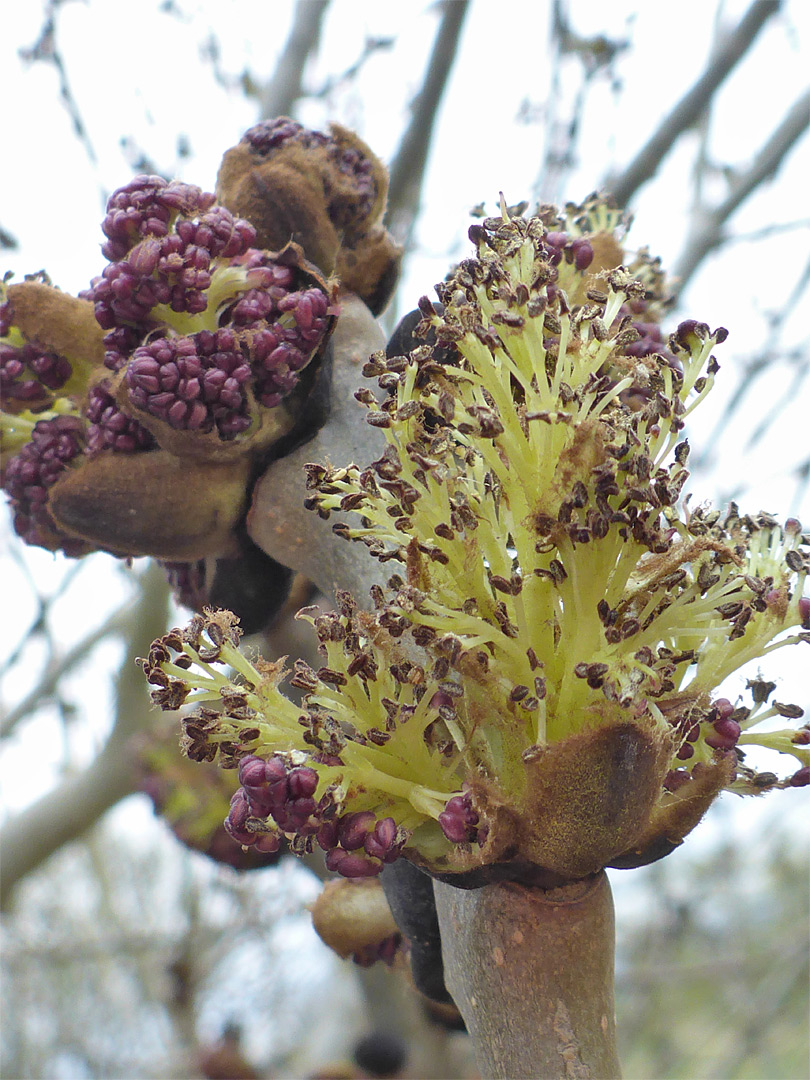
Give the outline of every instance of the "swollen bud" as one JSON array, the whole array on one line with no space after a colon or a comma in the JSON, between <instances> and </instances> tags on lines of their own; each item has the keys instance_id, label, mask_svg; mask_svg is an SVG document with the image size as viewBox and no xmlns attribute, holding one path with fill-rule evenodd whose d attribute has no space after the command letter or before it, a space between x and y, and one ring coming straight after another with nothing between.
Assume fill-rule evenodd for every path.
<instances>
[{"instance_id":1,"label":"swollen bud","mask_svg":"<svg viewBox=\"0 0 810 1080\"><path fill-rule=\"evenodd\" d=\"M346 958L366 947L378 945L386 939L399 932L379 880L350 880L344 879L328 882L311 908L313 925L320 938L341 957Z\"/></svg>"},{"instance_id":2,"label":"swollen bud","mask_svg":"<svg viewBox=\"0 0 810 1080\"><path fill-rule=\"evenodd\" d=\"M220 464L181 460L161 450L138 454L107 454L81 459L76 467L66 470L49 489L47 509L61 532L114 553L186 561L228 553L233 542L232 531L243 511L249 468L249 460Z\"/></svg>"}]
</instances>

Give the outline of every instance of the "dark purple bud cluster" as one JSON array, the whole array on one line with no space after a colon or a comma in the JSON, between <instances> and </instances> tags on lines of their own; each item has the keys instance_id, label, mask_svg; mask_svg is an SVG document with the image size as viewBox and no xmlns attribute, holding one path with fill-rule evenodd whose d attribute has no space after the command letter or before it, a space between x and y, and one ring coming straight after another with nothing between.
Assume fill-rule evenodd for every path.
<instances>
[{"instance_id":1,"label":"dark purple bud cluster","mask_svg":"<svg viewBox=\"0 0 810 1080\"><path fill-rule=\"evenodd\" d=\"M257 237L253 227L214 202L214 196L187 184L141 175L112 196L103 228L109 239L103 251L113 261L93 283L92 294L97 321L105 331L106 365L114 372L126 367L125 382L133 406L178 429L206 433L215 429L221 439L230 440L252 428L254 397L264 407L274 407L297 386L300 374L324 340L329 326L329 301L325 292L292 264L251 247Z\"/></svg>"},{"instance_id":2,"label":"dark purple bud cluster","mask_svg":"<svg viewBox=\"0 0 810 1080\"><path fill-rule=\"evenodd\" d=\"M242 139L258 157L267 158L285 144L293 143L305 149L324 148L329 163L341 176L349 181L352 191L350 197L346 191L329 190L328 173L326 179L328 203L327 210L330 220L339 229L347 228L369 215L377 196L377 188L371 160L356 147L346 145L326 134L308 129L286 117L259 122L247 131Z\"/></svg>"},{"instance_id":3,"label":"dark purple bud cluster","mask_svg":"<svg viewBox=\"0 0 810 1080\"><path fill-rule=\"evenodd\" d=\"M275 829L268 830L265 824L252 813L251 805L243 788L239 788L232 797L228 816L224 822L224 828L231 838L244 848L253 847L262 852L267 853L277 852L282 847L282 837Z\"/></svg>"},{"instance_id":4,"label":"dark purple bud cluster","mask_svg":"<svg viewBox=\"0 0 810 1080\"><path fill-rule=\"evenodd\" d=\"M706 744L714 749L723 750L732 750L736 745L741 733L740 723L733 719L734 707L727 698L716 699L706 719L712 724L712 730L703 737Z\"/></svg>"},{"instance_id":5,"label":"dark purple bud cluster","mask_svg":"<svg viewBox=\"0 0 810 1080\"><path fill-rule=\"evenodd\" d=\"M103 227L107 235L115 234L115 239L104 247L104 253L113 260L94 283L93 296L97 321L104 330L112 330L122 324L149 325L151 308L163 304L176 313L201 314L209 303L205 292L211 286L214 260L228 260L244 254L255 240L255 230L245 221L235 218L225 208L213 205L215 196L190 185L160 181L165 186L160 191L153 185L151 194L159 202L165 195L174 208L164 207L161 217L154 217L154 201L146 201L108 215ZM140 177L131 183L141 180L158 182L156 177ZM114 203L122 192L117 192L109 202ZM174 187L180 189L179 198L174 198Z\"/></svg>"},{"instance_id":6,"label":"dark purple bud cluster","mask_svg":"<svg viewBox=\"0 0 810 1080\"><path fill-rule=\"evenodd\" d=\"M135 350L126 369L125 380L133 406L167 422L173 428L207 432L216 427L222 437L230 438L246 430L250 425L247 388L251 379L251 370L242 353L235 332L229 329L222 329L215 332L201 331L190 336L160 338Z\"/></svg>"},{"instance_id":7,"label":"dark purple bud cluster","mask_svg":"<svg viewBox=\"0 0 810 1080\"><path fill-rule=\"evenodd\" d=\"M299 123L286 117L279 117L260 122L246 131L241 141L249 145L256 154L263 157L267 156L286 142L293 141L305 148L328 145L329 139L325 134L307 129Z\"/></svg>"},{"instance_id":8,"label":"dark purple bud cluster","mask_svg":"<svg viewBox=\"0 0 810 1080\"><path fill-rule=\"evenodd\" d=\"M102 249L103 255L112 262L122 259L140 239L149 236L159 238L168 235L171 221L179 214L205 213L213 204L216 198L211 194L203 192L195 186L176 181L168 182L161 177L141 174L116 191L109 199L102 229L108 239Z\"/></svg>"},{"instance_id":9,"label":"dark purple bud cluster","mask_svg":"<svg viewBox=\"0 0 810 1080\"><path fill-rule=\"evenodd\" d=\"M452 843L470 843L474 842L483 843L484 839L483 830L478 828L479 822L479 816L472 807L471 795L466 791L463 795L451 797L448 802L444 811L439 815L438 820L444 834Z\"/></svg>"},{"instance_id":10,"label":"dark purple bud cluster","mask_svg":"<svg viewBox=\"0 0 810 1080\"><path fill-rule=\"evenodd\" d=\"M328 869L347 877L370 877L378 875L385 864L395 861L400 855L405 838L391 816L380 820L369 810L345 814L335 822L329 822L319 832L317 838L320 845L327 853L325 862Z\"/></svg>"},{"instance_id":11,"label":"dark purple bud cluster","mask_svg":"<svg viewBox=\"0 0 810 1080\"><path fill-rule=\"evenodd\" d=\"M8 495L14 517L14 529L27 543L52 548L54 536L58 531L47 510L48 490L84 449L85 425L81 418L71 415L61 415L35 423L30 439L7 463L3 472L3 487ZM68 555L81 555L87 550L84 542L65 539L61 546Z\"/></svg>"},{"instance_id":12,"label":"dark purple bud cluster","mask_svg":"<svg viewBox=\"0 0 810 1080\"><path fill-rule=\"evenodd\" d=\"M313 288L290 293L279 302L278 312L288 317L253 332L251 346L256 396L264 407L274 407L297 385L299 373L307 364L311 356L325 336L328 326L328 299L320 289ZM285 325L288 318L293 325Z\"/></svg>"},{"instance_id":13,"label":"dark purple bud cluster","mask_svg":"<svg viewBox=\"0 0 810 1080\"><path fill-rule=\"evenodd\" d=\"M90 390L84 414L90 422L86 438L86 455L91 456L105 450L124 453L134 453L154 448L155 440L149 431L122 411L105 385L99 384Z\"/></svg>"},{"instance_id":14,"label":"dark purple bud cluster","mask_svg":"<svg viewBox=\"0 0 810 1080\"><path fill-rule=\"evenodd\" d=\"M72 374L71 364L65 357L42 349L34 343L27 342L19 347L0 340L0 395L5 412L16 412L26 409L35 411L47 407L53 398L53 392L63 388ZM11 329L8 325L5 334Z\"/></svg>"},{"instance_id":15,"label":"dark purple bud cluster","mask_svg":"<svg viewBox=\"0 0 810 1080\"><path fill-rule=\"evenodd\" d=\"M346 877L375 877L384 866L399 857L405 837L392 818L378 819L371 811L353 812L337 817L337 804L333 792L328 791L317 801L318 774L312 767L291 765L281 754L266 760L249 754L239 762L239 779L242 786L232 798L230 812L225 824L227 831L239 843L245 845L281 843L281 833L291 838L293 849L311 850L315 841L325 851L327 868Z\"/></svg>"},{"instance_id":16,"label":"dark purple bud cluster","mask_svg":"<svg viewBox=\"0 0 810 1080\"><path fill-rule=\"evenodd\" d=\"M630 324L640 335L638 339L624 347L627 355L640 358L655 354L672 357L667 345L660 325L653 322L634 321Z\"/></svg>"},{"instance_id":17,"label":"dark purple bud cluster","mask_svg":"<svg viewBox=\"0 0 810 1080\"><path fill-rule=\"evenodd\" d=\"M239 764L239 779L242 787L234 794L225 827L233 838L245 846L262 845L261 850L272 850L272 843L281 844L280 830L295 836L307 837L315 834L321 826L324 815L334 808L334 802L327 796L318 803L313 797L318 784L318 776L313 768L298 766L292 766L278 754L266 761L254 755L243 757ZM272 818L277 827L267 827L267 818Z\"/></svg>"}]
</instances>

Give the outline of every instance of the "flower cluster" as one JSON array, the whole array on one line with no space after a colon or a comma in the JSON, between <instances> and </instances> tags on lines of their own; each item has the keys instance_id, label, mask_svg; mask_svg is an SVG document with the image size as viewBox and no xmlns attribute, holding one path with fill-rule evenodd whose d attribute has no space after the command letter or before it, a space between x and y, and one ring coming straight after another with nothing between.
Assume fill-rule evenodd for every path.
<instances>
[{"instance_id":1,"label":"flower cluster","mask_svg":"<svg viewBox=\"0 0 810 1080\"><path fill-rule=\"evenodd\" d=\"M177 430L204 433L215 431L219 440L231 440L256 427L260 420L257 404L272 409L297 387L301 372L322 346L330 328L330 298L321 280L307 270L293 248L277 256L253 247L257 234L252 226L215 203L215 196L189 184L140 175L111 197L102 230L109 239L102 250L111 261L90 289L98 322L106 331L106 366L121 373L119 397L160 438L165 425Z\"/></svg>"},{"instance_id":2,"label":"flower cluster","mask_svg":"<svg viewBox=\"0 0 810 1080\"><path fill-rule=\"evenodd\" d=\"M333 293L293 245L274 253L256 248L254 227L215 202L215 196L192 185L142 174L111 195L102 227L108 265L80 299L61 294L42 278L0 287L0 385L2 392L3 485L12 505L16 530L27 542L78 556L95 549L188 561L229 548L231 530L245 506L245 464L293 428L305 370L322 351L334 323ZM178 511L191 501L178 488L201 495L213 489L219 493L217 511L203 522L180 520ZM155 532L155 514L165 523Z\"/></svg>"},{"instance_id":3,"label":"flower cluster","mask_svg":"<svg viewBox=\"0 0 810 1080\"><path fill-rule=\"evenodd\" d=\"M165 735L151 734L136 744L137 763L136 770L138 787L151 801L155 814L161 818L182 845L211 859L240 871L259 869L276 864L285 851L283 846L268 854L256 846L247 848L236 845L224 827L223 819L228 810L229 800L235 788L235 776L212 766L200 766L180 753L174 733Z\"/></svg>"},{"instance_id":4,"label":"flower cluster","mask_svg":"<svg viewBox=\"0 0 810 1080\"><path fill-rule=\"evenodd\" d=\"M401 251L381 224L387 200L388 178L386 170L369 148L353 132L334 124L328 134L310 130L287 117L262 121L248 130L240 142L225 153L217 178L216 193L220 204L250 221L256 230L258 246L276 250L292 238L324 273L337 275L343 287L359 295L376 315L383 309L397 280Z\"/></svg>"},{"instance_id":5,"label":"flower cluster","mask_svg":"<svg viewBox=\"0 0 810 1080\"><path fill-rule=\"evenodd\" d=\"M355 140L350 141L307 129L300 124L285 117L259 122L248 130L242 140L259 159L266 159L281 146L298 147L309 152L316 148L323 148L326 159L334 167L326 174L327 210L331 221L338 229L359 231L377 206L380 195L381 181L372 156Z\"/></svg>"},{"instance_id":6,"label":"flower cluster","mask_svg":"<svg viewBox=\"0 0 810 1080\"><path fill-rule=\"evenodd\" d=\"M527 219L507 212L471 227L475 252L437 289L441 310L424 299L418 332L427 342L404 357L373 356L364 370L386 394L383 404L367 389L357 395L388 442L382 457L365 467L311 466L312 509L355 515L334 530L395 569L385 589L372 587L372 613L341 594L336 613L312 616L326 662L316 673L299 664L291 681L307 692L302 711L278 692L279 672L251 665L237 652L235 631L221 612L156 647L146 666L158 703L175 707L189 699L219 702L184 720L190 753L233 766L250 757L250 768L285 775L306 770L306 822L287 786L271 799L245 789L245 834L273 825L298 844L342 834L325 823L367 813L364 829L392 820L404 855L435 873L459 873L502 862L541 869L550 881L581 877L607 865L631 866L660 857L681 842L722 788L748 794L810 782L810 731L772 725L778 717L799 718L800 708L771 700L776 686L760 678L749 683L750 702L718 696L718 686L742 665L793 643L810 641L810 598L802 594L810 565L810 539L797 521L694 506L683 495L689 446L682 433L689 415L710 391L718 368L713 351L727 333L689 319L663 342L659 324L666 301L659 267L644 253L627 258L620 243L624 223L593 199L560 215L550 207ZM750 769L744 753L755 744L786 754L799 764L783 777ZM214 669L222 662L234 666L235 682Z\"/></svg>"}]
</instances>

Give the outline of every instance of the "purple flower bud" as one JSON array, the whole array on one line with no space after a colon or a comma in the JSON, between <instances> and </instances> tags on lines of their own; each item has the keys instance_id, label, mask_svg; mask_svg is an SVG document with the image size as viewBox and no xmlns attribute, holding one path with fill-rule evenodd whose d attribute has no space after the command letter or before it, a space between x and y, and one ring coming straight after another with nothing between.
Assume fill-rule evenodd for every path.
<instances>
[{"instance_id":1,"label":"purple flower bud","mask_svg":"<svg viewBox=\"0 0 810 1080\"><path fill-rule=\"evenodd\" d=\"M734 748L739 738L741 730L739 723L730 719L716 720L713 725L714 733L707 736L705 739L706 744L715 749L729 750Z\"/></svg>"},{"instance_id":2,"label":"purple flower bud","mask_svg":"<svg viewBox=\"0 0 810 1080\"><path fill-rule=\"evenodd\" d=\"M338 833L339 841L343 848L349 851L353 851L362 847L367 835L373 827L376 819L372 811L362 811L343 815L338 821Z\"/></svg>"},{"instance_id":3,"label":"purple flower bud","mask_svg":"<svg viewBox=\"0 0 810 1080\"><path fill-rule=\"evenodd\" d=\"M399 856L402 842L399 838L399 831L393 818L389 817L377 822L373 830L366 836L363 846L367 854L380 859L386 863L392 862Z\"/></svg>"},{"instance_id":4,"label":"purple flower bud","mask_svg":"<svg viewBox=\"0 0 810 1080\"><path fill-rule=\"evenodd\" d=\"M462 796L454 796L448 802L445 809L438 817L438 821L446 837L453 843L471 842L476 839L477 833L475 828L479 820L478 816L472 808L469 793L466 793Z\"/></svg>"},{"instance_id":5,"label":"purple flower bud","mask_svg":"<svg viewBox=\"0 0 810 1080\"><path fill-rule=\"evenodd\" d=\"M295 799L307 798L313 796L318 786L318 773L310 767L297 767L292 769L288 775L288 785L290 796Z\"/></svg>"},{"instance_id":6,"label":"purple flower bud","mask_svg":"<svg viewBox=\"0 0 810 1080\"><path fill-rule=\"evenodd\" d=\"M240 788L232 795L230 802L230 811L228 817L232 826L238 829L243 828L250 814L248 802L244 790Z\"/></svg>"},{"instance_id":7,"label":"purple flower bud","mask_svg":"<svg viewBox=\"0 0 810 1080\"><path fill-rule=\"evenodd\" d=\"M320 847L325 851L329 851L338 846L338 826L337 821L333 819L321 823L316 833L316 839Z\"/></svg>"},{"instance_id":8,"label":"purple flower bud","mask_svg":"<svg viewBox=\"0 0 810 1080\"><path fill-rule=\"evenodd\" d=\"M38 421L34 427L29 442L4 464L3 486L9 498L14 516L14 530L29 544L43 546L50 550L63 549L67 555L83 555L87 549L83 542L62 538L46 507L48 489L55 483L74 459L82 454L85 441L85 423L77 416L61 415L50 419Z\"/></svg>"},{"instance_id":9,"label":"purple flower bud","mask_svg":"<svg viewBox=\"0 0 810 1080\"><path fill-rule=\"evenodd\" d=\"M663 786L667 791L672 792L676 791L685 784L689 782L691 778L689 772L684 768L680 768L675 770L670 770L665 777Z\"/></svg>"},{"instance_id":10,"label":"purple flower bud","mask_svg":"<svg viewBox=\"0 0 810 1080\"><path fill-rule=\"evenodd\" d=\"M266 765L264 760L254 755L250 755L241 759L239 763L238 772L239 781L243 786L257 789L263 787L267 781L265 769Z\"/></svg>"},{"instance_id":11,"label":"purple flower bud","mask_svg":"<svg viewBox=\"0 0 810 1080\"><path fill-rule=\"evenodd\" d=\"M799 599L798 606L798 614L801 622L802 628L810 630L810 597L803 597Z\"/></svg>"},{"instance_id":12,"label":"purple flower bud","mask_svg":"<svg viewBox=\"0 0 810 1080\"><path fill-rule=\"evenodd\" d=\"M734 711L734 707L728 698L718 698L713 703L713 709L716 710L716 720L722 720L727 719Z\"/></svg>"},{"instance_id":13,"label":"purple flower bud","mask_svg":"<svg viewBox=\"0 0 810 1080\"><path fill-rule=\"evenodd\" d=\"M383 863L377 860L339 848L335 848L327 853L325 860L326 867L332 872L336 872L347 878L359 878L377 876L383 868Z\"/></svg>"},{"instance_id":14,"label":"purple flower bud","mask_svg":"<svg viewBox=\"0 0 810 1080\"><path fill-rule=\"evenodd\" d=\"M593 249L591 244L585 237L581 237L574 240L571 245L571 250L573 257L574 266L579 271L583 271L592 263L594 255Z\"/></svg>"}]
</instances>

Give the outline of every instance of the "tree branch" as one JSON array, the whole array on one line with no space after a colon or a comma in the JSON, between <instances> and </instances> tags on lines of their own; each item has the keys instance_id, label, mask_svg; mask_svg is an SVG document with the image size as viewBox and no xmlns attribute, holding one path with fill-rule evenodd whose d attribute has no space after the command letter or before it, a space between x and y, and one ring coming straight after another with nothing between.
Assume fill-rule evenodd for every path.
<instances>
[{"instance_id":1,"label":"tree branch","mask_svg":"<svg viewBox=\"0 0 810 1080\"><path fill-rule=\"evenodd\" d=\"M260 118L267 119L290 114L295 103L302 96L302 80L307 60L318 47L322 22L329 4L329 0L298 0L295 7L293 24L282 54L270 79L259 94Z\"/></svg>"},{"instance_id":2,"label":"tree branch","mask_svg":"<svg viewBox=\"0 0 810 1080\"><path fill-rule=\"evenodd\" d=\"M132 735L148 726L148 704L147 687L142 673L134 661L135 656L146 654L153 640L166 630L168 590L162 570L154 563L143 575L141 598L133 614L125 643L125 658L117 680L117 702L115 724L104 748L88 768L67 778L35 803L9 820L0 831L0 846L3 852L2 875L0 879L0 908L7 904L14 885L68 841L75 839L95 823L104 812L135 789L133 758L129 745Z\"/></svg>"},{"instance_id":3,"label":"tree branch","mask_svg":"<svg viewBox=\"0 0 810 1080\"><path fill-rule=\"evenodd\" d=\"M708 106L714 94L748 50L768 19L779 12L782 6L781 0L754 0L736 28L723 39L710 56L705 70L694 85L666 116L657 130L622 174L606 181L606 186L619 206L626 207L637 190L655 175L664 158L681 135L695 124L701 114Z\"/></svg>"},{"instance_id":4,"label":"tree branch","mask_svg":"<svg viewBox=\"0 0 810 1080\"><path fill-rule=\"evenodd\" d=\"M126 628L132 615L134 605L127 605L122 609L115 611L103 622L78 642L61 657L52 659L39 682L14 709L9 711L0 724L0 738L7 738L20 722L24 719L37 707L50 699L54 695L63 676L84 659L89 651L102 640L115 636Z\"/></svg>"},{"instance_id":5,"label":"tree branch","mask_svg":"<svg viewBox=\"0 0 810 1080\"><path fill-rule=\"evenodd\" d=\"M572 1080L610 1080L621 1075L616 1049L613 989L614 929L612 895L605 871L593 878L548 891L506 882L468 891L434 881L441 935L446 984L462 1014L475 1046L477 1064L483 1076L494 1079L540 1078Z\"/></svg>"},{"instance_id":6,"label":"tree branch","mask_svg":"<svg viewBox=\"0 0 810 1080\"><path fill-rule=\"evenodd\" d=\"M442 17L426 72L423 86L411 104L411 118L390 168L390 179L388 199L388 226L398 241L406 245L418 212L426 165L440 102L452 68L470 0L444 0Z\"/></svg>"},{"instance_id":7,"label":"tree branch","mask_svg":"<svg viewBox=\"0 0 810 1080\"><path fill-rule=\"evenodd\" d=\"M709 253L724 240L723 225L749 195L761 184L773 176L790 150L810 126L810 90L798 99L746 170L735 178L725 199L712 210L693 218L695 223L685 245L683 254L674 267L672 273L680 293Z\"/></svg>"},{"instance_id":8,"label":"tree branch","mask_svg":"<svg viewBox=\"0 0 810 1080\"><path fill-rule=\"evenodd\" d=\"M327 597L332 598L337 587L352 592L362 604L373 581L386 581L389 571L369 555L367 547L335 538L331 521L323 520L303 505L308 496L304 466L308 463L331 463L342 467L354 461L364 466L379 457L386 443L381 431L363 422L365 410L354 400L354 393L362 384L362 366L373 352L384 347L385 337L365 304L355 296L341 296L341 313L329 346L332 357L332 387L328 421L310 442L272 463L256 485L247 523L250 537L268 555L312 580Z\"/></svg>"}]
</instances>

